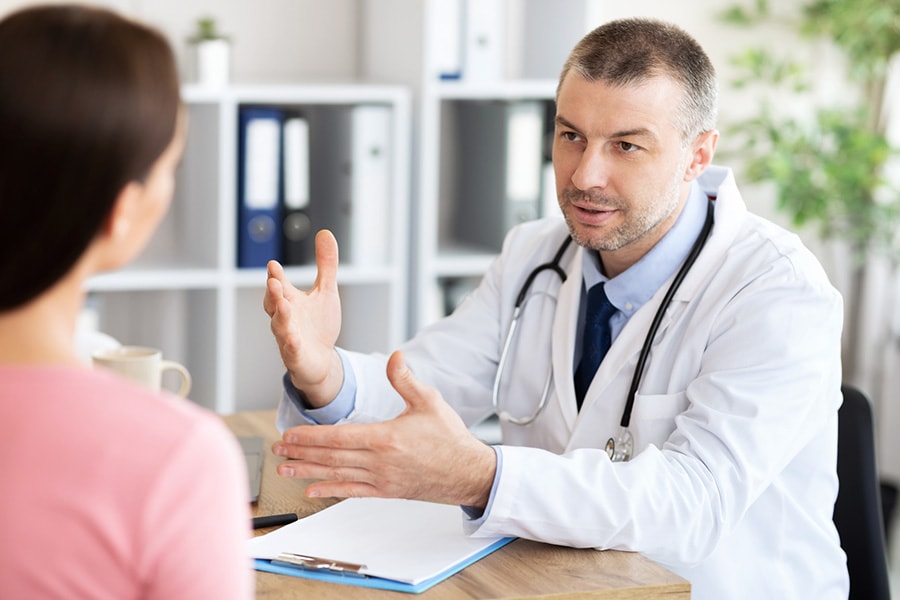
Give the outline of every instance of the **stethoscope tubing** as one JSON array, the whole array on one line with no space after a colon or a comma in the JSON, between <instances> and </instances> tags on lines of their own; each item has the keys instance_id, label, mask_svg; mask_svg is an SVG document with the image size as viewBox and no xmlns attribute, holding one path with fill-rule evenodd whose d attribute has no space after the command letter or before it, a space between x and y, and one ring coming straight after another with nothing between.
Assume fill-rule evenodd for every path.
<instances>
[{"instance_id":1,"label":"stethoscope tubing","mask_svg":"<svg viewBox=\"0 0 900 600\"><path fill-rule=\"evenodd\" d=\"M693 266L711 234L714 221L714 204L711 198L708 203L706 217L703 228L691 248L687 257L671 283L655 315L641 348L624 407L620 425L623 430L628 429L636 395L655 336L668 309L677 291L688 273ZM499 409L499 389L502 376L524 303L532 283L539 274L547 270L552 270L560 277L562 286L568 276L561 266L562 257L573 240L569 235L561 244L551 261L539 265L530 272L517 295L509 328L498 363L492 394L493 406L499 417L517 425L528 425L535 421L543 411L547 403L552 379L552 367L545 382L538 406L530 417L517 418Z\"/></svg>"},{"instance_id":2,"label":"stethoscope tubing","mask_svg":"<svg viewBox=\"0 0 900 600\"><path fill-rule=\"evenodd\" d=\"M516 299L510 324L497 366L497 374L495 378L492 393L493 406L498 415L514 424L522 426L532 424L543 411L546 405L552 380L552 369L548 374L543 387L538 407L530 417L518 418L499 410L499 390L501 379L512 343L521 313L528 291L536 277L544 271L549 270L554 271L561 279L561 284L566 281L567 275L560 265L561 260L563 255L572 241L572 237L567 237L563 242L550 262L544 263L534 268L526 279Z\"/></svg>"},{"instance_id":3,"label":"stethoscope tubing","mask_svg":"<svg viewBox=\"0 0 900 600\"><path fill-rule=\"evenodd\" d=\"M662 301L656 313L643 343L629 389L624 410L620 423L621 427L628 428L636 395L654 339L667 310L670 306L675 294L681 285L687 274L692 267L709 237L714 220L713 203L711 199L708 204L706 218L703 228L694 243L687 257L673 280Z\"/></svg>"}]
</instances>

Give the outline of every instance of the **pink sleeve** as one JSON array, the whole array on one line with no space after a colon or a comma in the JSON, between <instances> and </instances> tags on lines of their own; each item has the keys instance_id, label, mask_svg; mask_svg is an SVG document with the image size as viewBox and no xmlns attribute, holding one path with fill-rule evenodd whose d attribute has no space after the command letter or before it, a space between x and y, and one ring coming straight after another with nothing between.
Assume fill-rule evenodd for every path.
<instances>
[{"instance_id":1,"label":"pink sleeve","mask_svg":"<svg viewBox=\"0 0 900 600\"><path fill-rule=\"evenodd\" d=\"M237 443L221 422L210 416L201 420L168 457L160 457L162 467L146 501L138 537L145 544L136 553L141 556L139 577L149 585L146 598L163 600L209 598L220 600L254 598L254 571L245 549L246 540L251 537L247 479L245 462Z\"/></svg>"}]
</instances>

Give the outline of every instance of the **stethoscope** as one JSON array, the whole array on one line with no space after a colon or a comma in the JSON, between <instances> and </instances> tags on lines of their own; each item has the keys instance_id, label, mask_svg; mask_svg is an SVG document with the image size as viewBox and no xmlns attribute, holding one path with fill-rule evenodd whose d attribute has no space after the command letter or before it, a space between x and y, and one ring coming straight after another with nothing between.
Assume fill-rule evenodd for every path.
<instances>
[{"instance_id":1,"label":"stethoscope","mask_svg":"<svg viewBox=\"0 0 900 600\"><path fill-rule=\"evenodd\" d=\"M607 441L605 449L610 459L614 462L628 461L633 455L633 437L628 429L636 395L655 336L677 290L696 261L711 232L713 224L713 202L709 200L705 222L701 231L668 289L654 317L643 343L633 375L619 427L616 436ZM572 241L570 236L563 241L551 261L539 265L533 269L524 282L516 299L510 324L500 357L494 382L492 400L495 411L501 419L516 425L525 426L533 423L544 410L548 401L552 384L552 363L544 384L539 402L533 413L526 417L515 417L499 408L499 392L501 381L517 326L528 296L529 290L537 276L546 271L552 271L558 275L562 284L566 281L567 275L559 263Z\"/></svg>"}]
</instances>

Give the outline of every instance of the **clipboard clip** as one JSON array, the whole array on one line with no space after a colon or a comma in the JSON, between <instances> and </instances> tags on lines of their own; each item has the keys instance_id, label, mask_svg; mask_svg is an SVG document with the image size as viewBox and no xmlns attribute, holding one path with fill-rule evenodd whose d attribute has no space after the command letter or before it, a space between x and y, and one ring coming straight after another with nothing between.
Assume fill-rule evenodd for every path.
<instances>
[{"instance_id":1,"label":"clipboard clip","mask_svg":"<svg viewBox=\"0 0 900 600\"><path fill-rule=\"evenodd\" d=\"M345 562L299 554L284 552L271 560L272 564L297 568L320 572L327 572L342 575L358 577L367 577L360 571L366 568L366 565Z\"/></svg>"}]
</instances>

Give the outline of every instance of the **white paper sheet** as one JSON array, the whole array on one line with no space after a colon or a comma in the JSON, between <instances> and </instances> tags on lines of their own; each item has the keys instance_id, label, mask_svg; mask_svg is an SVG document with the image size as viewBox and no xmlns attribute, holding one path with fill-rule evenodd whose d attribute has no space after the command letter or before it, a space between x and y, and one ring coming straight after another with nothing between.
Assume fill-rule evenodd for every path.
<instances>
[{"instance_id":1,"label":"white paper sheet","mask_svg":"<svg viewBox=\"0 0 900 600\"><path fill-rule=\"evenodd\" d=\"M461 509L456 506L409 500L369 498L351 498L262 536L247 541L251 558L274 559L279 553L288 552L367 566L361 572L371 576L412 584L416 584L441 574L499 541L499 537L478 538L466 536L463 531Z\"/></svg>"}]
</instances>

